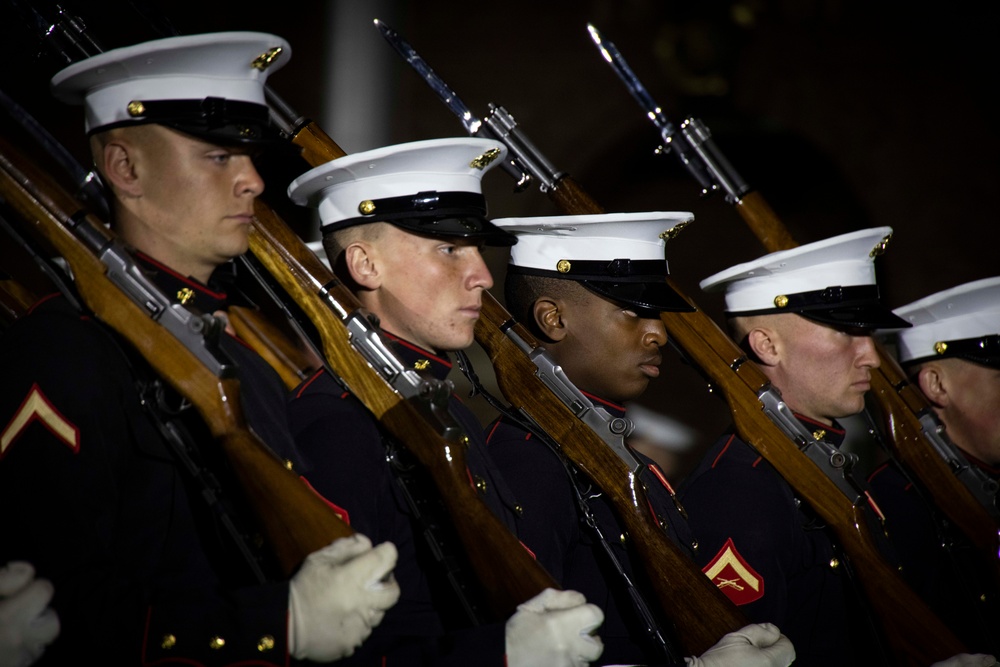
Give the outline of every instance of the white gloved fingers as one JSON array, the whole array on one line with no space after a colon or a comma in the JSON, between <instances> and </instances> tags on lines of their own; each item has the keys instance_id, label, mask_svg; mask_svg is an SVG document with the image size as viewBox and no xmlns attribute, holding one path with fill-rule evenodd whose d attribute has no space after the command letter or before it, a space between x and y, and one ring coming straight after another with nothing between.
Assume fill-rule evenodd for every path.
<instances>
[{"instance_id":1,"label":"white gloved fingers","mask_svg":"<svg viewBox=\"0 0 1000 667\"><path fill-rule=\"evenodd\" d=\"M54 587L48 580L38 579L31 582L11 596L2 600L2 609L0 609L0 621L8 622L12 619L20 619L20 623L27 627L27 619L34 619L42 615L54 595Z\"/></svg>"},{"instance_id":2,"label":"white gloved fingers","mask_svg":"<svg viewBox=\"0 0 1000 667\"><path fill-rule=\"evenodd\" d=\"M398 562L398 552L394 544L390 542L383 542L377 546L369 553L359 558L362 579L367 582L366 587L370 589L375 590L381 587L389 586L395 583L390 574Z\"/></svg>"},{"instance_id":3,"label":"white gloved fingers","mask_svg":"<svg viewBox=\"0 0 1000 667\"><path fill-rule=\"evenodd\" d=\"M542 592L517 606L518 610L527 611L537 613L542 613L548 610L565 609L582 605L586 603L586 599L583 594L573 590L559 590L551 588L546 588Z\"/></svg>"},{"instance_id":4,"label":"white gloved fingers","mask_svg":"<svg viewBox=\"0 0 1000 667\"><path fill-rule=\"evenodd\" d=\"M603 651L603 643L600 638L591 634L601 625L604 619L604 613L599 607L593 604L585 603L578 606L566 609L558 609L549 611L556 623L565 627L578 629L576 636L569 637L569 655L572 656L574 665L583 665L597 659Z\"/></svg>"},{"instance_id":5,"label":"white gloved fingers","mask_svg":"<svg viewBox=\"0 0 1000 667\"><path fill-rule=\"evenodd\" d=\"M780 630L776 625L769 623L761 623L757 624L750 624L730 634L745 638L747 642L754 646L761 647L765 647L770 646L779 640L781 636Z\"/></svg>"},{"instance_id":6,"label":"white gloved fingers","mask_svg":"<svg viewBox=\"0 0 1000 667\"><path fill-rule=\"evenodd\" d=\"M300 569L289 583L289 643L292 655L297 658L325 662L348 656L371 634L372 628L384 619L384 611L395 603L400 595L399 585L390 575L398 557L395 546L387 542L374 549L368 537L358 534L348 538L341 538L308 556Z\"/></svg>"},{"instance_id":7,"label":"white gloved fingers","mask_svg":"<svg viewBox=\"0 0 1000 667\"><path fill-rule=\"evenodd\" d=\"M35 573L34 568L30 563L23 561L12 561L0 569L0 597L7 597L12 595L30 583L33 578Z\"/></svg>"},{"instance_id":8,"label":"white gloved fingers","mask_svg":"<svg viewBox=\"0 0 1000 667\"><path fill-rule=\"evenodd\" d=\"M25 630L24 636L27 641L36 645L41 648L49 644L56 639L60 631L60 622L57 614L53 609L48 608L31 621Z\"/></svg>"},{"instance_id":9,"label":"white gloved fingers","mask_svg":"<svg viewBox=\"0 0 1000 667\"><path fill-rule=\"evenodd\" d=\"M307 558L321 561L328 565L335 565L343 563L371 549L372 543L368 537L359 533L350 536L336 539L328 545L310 554Z\"/></svg>"},{"instance_id":10,"label":"white gloved fingers","mask_svg":"<svg viewBox=\"0 0 1000 667\"><path fill-rule=\"evenodd\" d=\"M688 667L783 667L791 665L795 658L795 649L791 642L772 624L751 624L723 636L719 641L700 656L684 658Z\"/></svg>"},{"instance_id":11,"label":"white gloved fingers","mask_svg":"<svg viewBox=\"0 0 1000 667\"><path fill-rule=\"evenodd\" d=\"M931 667L992 667L998 663L994 656L987 654L958 654L945 660L934 663Z\"/></svg>"},{"instance_id":12,"label":"white gloved fingers","mask_svg":"<svg viewBox=\"0 0 1000 667\"><path fill-rule=\"evenodd\" d=\"M507 622L504 632L508 667L584 667L603 653L603 644L600 638L590 634L604 621L603 611L595 605L586 603L584 596L576 591L558 591L554 589L548 589L519 606L517 611Z\"/></svg>"}]
</instances>

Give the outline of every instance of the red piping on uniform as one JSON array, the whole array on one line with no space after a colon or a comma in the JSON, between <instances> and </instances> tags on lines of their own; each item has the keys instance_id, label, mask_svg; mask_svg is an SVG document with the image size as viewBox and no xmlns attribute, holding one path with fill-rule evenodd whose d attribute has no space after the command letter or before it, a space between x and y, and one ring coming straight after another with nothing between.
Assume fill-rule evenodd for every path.
<instances>
[{"instance_id":1,"label":"red piping on uniform","mask_svg":"<svg viewBox=\"0 0 1000 667\"><path fill-rule=\"evenodd\" d=\"M341 520L348 525L350 525L350 518L347 510L335 504L326 498L313 487L306 477L300 475L299 477L304 484L319 498L335 512Z\"/></svg>"},{"instance_id":2,"label":"red piping on uniform","mask_svg":"<svg viewBox=\"0 0 1000 667\"><path fill-rule=\"evenodd\" d=\"M427 356L448 367L449 369L452 368L452 363L448 360L442 358L430 353L422 348L397 337L390 333L382 331L385 335L394 341L408 348L425 356Z\"/></svg>"},{"instance_id":3,"label":"red piping on uniform","mask_svg":"<svg viewBox=\"0 0 1000 667\"><path fill-rule=\"evenodd\" d=\"M714 468L718 463L721 458L726 452L734 440L735 438L735 434L732 434L726 444L722 450L713 462L711 467Z\"/></svg>"},{"instance_id":4,"label":"red piping on uniform","mask_svg":"<svg viewBox=\"0 0 1000 667\"><path fill-rule=\"evenodd\" d=\"M305 390L310 386L312 382L316 380L321 374L325 372L325 368L321 368L321 369L314 373L312 377L305 381L296 394L296 398L300 398Z\"/></svg>"},{"instance_id":5,"label":"red piping on uniform","mask_svg":"<svg viewBox=\"0 0 1000 667\"><path fill-rule=\"evenodd\" d=\"M140 257L145 261L155 266L181 281L200 291L208 294L220 300L226 300L227 294L223 292L217 292L212 290L200 283L192 281L190 278L183 276L175 271L141 252L136 251L136 255Z\"/></svg>"},{"instance_id":6,"label":"red piping on uniform","mask_svg":"<svg viewBox=\"0 0 1000 667\"><path fill-rule=\"evenodd\" d=\"M33 304L28 308L28 314L31 314L39 306L43 303L48 301L58 296L62 296L61 292L54 292L44 296L40 298Z\"/></svg>"}]
</instances>

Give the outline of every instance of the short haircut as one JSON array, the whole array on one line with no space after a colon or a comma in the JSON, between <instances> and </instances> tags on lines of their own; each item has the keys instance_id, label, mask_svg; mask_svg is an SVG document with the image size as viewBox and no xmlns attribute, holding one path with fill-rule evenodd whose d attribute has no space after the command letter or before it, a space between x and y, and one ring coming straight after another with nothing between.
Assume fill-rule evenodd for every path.
<instances>
[{"instance_id":1,"label":"short haircut","mask_svg":"<svg viewBox=\"0 0 1000 667\"><path fill-rule=\"evenodd\" d=\"M504 291L507 310L519 322L527 327L536 337L542 335L535 321L533 309L536 302L543 296L547 296L571 302L580 302L586 289L576 281L570 280L508 272L505 281Z\"/></svg>"}]
</instances>

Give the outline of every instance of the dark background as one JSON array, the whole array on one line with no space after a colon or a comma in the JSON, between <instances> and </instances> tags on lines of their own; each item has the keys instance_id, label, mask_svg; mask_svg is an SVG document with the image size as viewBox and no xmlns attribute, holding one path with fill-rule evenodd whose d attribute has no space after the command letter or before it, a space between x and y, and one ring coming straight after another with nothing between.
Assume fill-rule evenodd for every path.
<instances>
[{"instance_id":1,"label":"dark background","mask_svg":"<svg viewBox=\"0 0 1000 667\"><path fill-rule=\"evenodd\" d=\"M697 290L701 278L764 253L733 208L718 197L700 200L695 184L670 156L653 155L660 137L590 42L585 23L592 22L616 44L675 125L691 114L701 118L736 169L770 204L802 244L861 228L888 225L896 232L888 252L878 263L883 296L893 308L947 287L997 274L996 184L1000 173L996 94L995 11L986 3L911 4L904 9L859 0L692 2L624 0L476 3L292 1L272 5L182 0L144 5L183 33L257 29L284 36L292 45L293 59L270 79L270 86L299 112L320 121L349 153L398 142L462 135L465 129L383 40L371 22L376 16L396 28L479 116L491 101L506 108L552 164L572 174L607 211L691 210L697 221L666 248L675 281L708 313L718 318L720 301ZM84 159L81 114L47 98L45 83L59 64L40 56L37 39L4 5L3 34L7 55L0 83ZM727 421L725 409L696 373L668 353L663 375L639 402L696 428L700 443L672 474L679 477ZM66 2L107 50L158 36L130 2ZM538 190L514 194L511 180L498 169L483 181L493 217L557 214L555 206ZM376 140L332 128L363 128L377 121ZM489 258L499 285L506 256ZM294 219L305 237L315 235L308 219ZM477 400L472 401L486 420L492 412ZM476 365L489 382L486 361ZM328 117L336 96L337 118Z\"/></svg>"}]
</instances>

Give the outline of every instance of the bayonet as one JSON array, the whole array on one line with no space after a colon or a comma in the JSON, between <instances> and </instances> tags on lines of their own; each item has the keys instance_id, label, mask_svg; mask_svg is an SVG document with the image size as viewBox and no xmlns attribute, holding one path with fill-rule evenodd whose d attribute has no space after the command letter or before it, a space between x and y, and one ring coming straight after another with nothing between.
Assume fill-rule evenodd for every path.
<instances>
[{"instance_id":1,"label":"bayonet","mask_svg":"<svg viewBox=\"0 0 1000 667\"><path fill-rule=\"evenodd\" d=\"M397 52L421 77L442 101L458 118L470 135L501 141L508 147L508 159L502 167L516 180L516 191L522 191L535 180L543 192L555 190L566 175L558 171L538 150L517 126L513 116L502 107L489 103L489 115L482 119L478 118L469 108L415 50L412 46L395 31L378 18L373 21L382 35Z\"/></svg>"},{"instance_id":2,"label":"bayonet","mask_svg":"<svg viewBox=\"0 0 1000 667\"><path fill-rule=\"evenodd\" d=\"M663 111L631 68L614 43L604 38L594 25L588 23L587 27L591 37L605 61L607 61L660 133L663 144L659 150L664 153L673 152L683 165L702 187L702 195L707 196L720 189L724 191L727 202L737 203L748 190L748 186L715 146L708 128L698 119L688 118L681 125L679 130L670 122Z\"/></svg>"}]
</instances>

